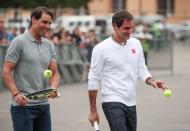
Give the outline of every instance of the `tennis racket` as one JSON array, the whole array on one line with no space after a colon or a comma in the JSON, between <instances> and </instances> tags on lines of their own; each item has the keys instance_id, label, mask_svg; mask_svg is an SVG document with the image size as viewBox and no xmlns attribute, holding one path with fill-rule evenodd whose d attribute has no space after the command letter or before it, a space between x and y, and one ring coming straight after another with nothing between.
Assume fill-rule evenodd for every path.
<instances>
[{"instance_id":1,"label":"tennis racket","mask_svg":"<svg viewBox=\"0 0 190 131\"><path fill-rule=\"evenodd\" d=\"M94 124L94 130L96 131L100 131L99 126L97 121L95 121Z\"/></svg>"},{"instance_id":2,"label":"tennis racket","mask_svg":"<svg viewBox=\"0 0 190 131\"><path fill-rule=\"evenodd\" d=\"M59 96L61 95L58 94L56 89L46 89L44 90L39 91L29 94L30 95L26 95L26 98L33 100L39 100L48 98L52 96L60 97Z\"/></svg>"}]
</instances>

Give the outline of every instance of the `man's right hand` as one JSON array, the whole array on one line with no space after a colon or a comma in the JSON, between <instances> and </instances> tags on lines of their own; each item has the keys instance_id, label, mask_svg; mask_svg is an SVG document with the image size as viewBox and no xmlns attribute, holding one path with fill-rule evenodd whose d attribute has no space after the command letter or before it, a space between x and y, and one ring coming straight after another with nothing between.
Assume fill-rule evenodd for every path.
<instances>
[{"instance_id":1,"label":"man's right hand","mask_svg":"<svg viewBox=\"0 0 190 131\"><path fill-rule=\"evenodd\" d=\"M94 122L97 121L99 124L99 117L98 112L90 112L88 119L90 122L92 126L94 126Z\"/></svg>"}]
</instances>

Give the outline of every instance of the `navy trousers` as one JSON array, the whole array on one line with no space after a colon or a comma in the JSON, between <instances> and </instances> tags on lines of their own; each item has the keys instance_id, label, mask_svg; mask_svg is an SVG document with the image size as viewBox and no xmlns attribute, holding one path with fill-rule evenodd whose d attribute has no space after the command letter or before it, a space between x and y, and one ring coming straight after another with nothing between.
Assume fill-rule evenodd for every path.
<instances>
[{"instance_id":1,"label":"navy trousers","mask_svg":"<svg viewBox=\"0 0 190 131\"><path fill-rule=\"evenodd\" d=\"M11 110L10 108L12 118L13 126L14 131L51 131L51 122L50 109L50 105L38 105L36 106L11 106Z\"/></svg>"},{"instance_id":2,"label":"navy trousers","mask_svg":"<svg viewBox=\"0 0 190 131\"><path fill-rule=\"evenodd\" d=\"M136 131L137 127L137 119L136 106L127 106L121 103L117 102L109 102L105 103L102 103L102 107L107 120L108 120L109 126L111 131Z\"/></svg>"}]
</instances>

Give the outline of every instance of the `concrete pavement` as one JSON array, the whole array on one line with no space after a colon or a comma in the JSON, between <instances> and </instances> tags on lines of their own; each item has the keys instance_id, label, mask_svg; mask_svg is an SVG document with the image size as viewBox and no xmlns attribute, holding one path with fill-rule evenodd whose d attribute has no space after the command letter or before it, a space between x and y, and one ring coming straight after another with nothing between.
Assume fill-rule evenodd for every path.
<instances>
[{"instance_id":1,"label":"concrete pavement","mask_svg":"<svg viewBox=\"0 0 190 131\"><path fill-rule=\"evenodd\" d=\"M190 80L190 69L189 71L190 63L190 46L188 45L183 46L176 44L174 47L174 74L172 77L168 72L152 71L155 78L165 81L173 92L173 96L169 98L164 97L161 90L154 89L148 86L141 82L138 83L137 94L137 102L138 124L138 131L190 131L190 92L189 82ZM78 84L64 85L58 89L62 95L59 99L55 99L50 101L51 105L52 119L52 131L93 131L93 129L90 125L87 119L88 117L89 109L87 89L87 83L82 83ZM11 120L8 107L9 100L9 96L7 91L0 92L0 131L12 131ZM101 108L100 99L100 95L98 98L98 108L100 115L101 120L100 127L101 131L109 131L108 125Z\"/></svg>"}]
</instances>

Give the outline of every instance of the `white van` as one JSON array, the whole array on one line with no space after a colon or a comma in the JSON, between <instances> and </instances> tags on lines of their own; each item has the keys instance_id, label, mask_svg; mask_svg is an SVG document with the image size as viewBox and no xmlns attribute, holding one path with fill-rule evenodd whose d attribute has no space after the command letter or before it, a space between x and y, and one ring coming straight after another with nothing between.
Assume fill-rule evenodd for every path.
<instances>
[{"instance_id":1,"label":"white van","mask_svg":"<svg viewBox=\"0 0 190 131\"><path fill-rule=\"evenodd\" d=\"M95 17L93 16L62 16L60 17L55 20L55 24L58 26L64 27L66 31L67 29L69 32L73 32L73 31L77 26L80 27L81 31L87 32L90 29L94 29L95 27Z\"/></svg>"},{"instance_id":2,"label":"white van","mask_svg":"<svg viewBox=\"0 0 190 131\"><path fill-rule=\"evenodd\" d=\"M26 30L28 28L30 21L29 15L28 17L26 16L22 16L24 17L20 17L16 19L15 18L11 18L11 17L6 19L5 22L5 27L7 28L18 27L16 28L24 27Z\"/></svg>"},{"instance_id":3,"label":"white van","mask_svg":"<svg viewBox=\"0 0 190 131\"><path fill-rule=\"evenodd\" d=\"M77 26L82 30L80 31L86 32L92 29L94 29L97 34L99 34L102 28L105 28L108 33L112 32L112 29L113 31L110 21L111 19L110 15L101 16L87 15L82 15L80 16L64 16L58 17L55 21L55 25L58 26L63 27L70 32L74 32L73 31Z\"/></svg>"}]
</instances>

